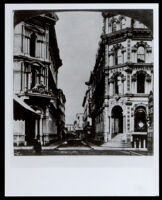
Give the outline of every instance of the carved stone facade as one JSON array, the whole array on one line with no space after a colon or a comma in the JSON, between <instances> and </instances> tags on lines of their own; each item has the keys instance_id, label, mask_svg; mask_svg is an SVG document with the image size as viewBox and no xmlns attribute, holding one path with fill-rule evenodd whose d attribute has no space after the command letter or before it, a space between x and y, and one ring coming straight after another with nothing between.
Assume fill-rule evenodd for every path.
<instances>
[{"instance_id":1,"label":"carved stone facade","mask_svg":"<svg viewBox=\"0 0 162 200\"><path fill-rule=\"evenodd\" d=\"M95 133L94 140L100 140L106 143L119 134L123 134L124 141L130 143L133 148L140 148L147 149L148 116L148 97L153 88L153 67L152 44L153 37L151 31L144 25L128 17L120 16L109 17L108 15L103 14L104 25L103 26L103 31L99 45L96 62L93 71L87 84L92 91L92 96L90 114L94 125Z\"/></svg>"},{"instance_id":2,"label":"carved stone facade","mask_svg":"<svg viewBox=\"0 0 162 200\"><path fill-rule=\"evenodd\" d=\"M41 144L45 145L59 139L61 137L65 123L65 104L66 100L62 90L58 89L57 86L58 69L62 64L59 54L59 50L57 44L56 35L54 26L59 17L54 13L52 12L45 15L45 14L31 18L18 24L14 28L14 50L13 60L14 62L13 73L14 107L14 144L21 145L33 145L35 140L40 140Z\"/></svg>"}]
</instances>

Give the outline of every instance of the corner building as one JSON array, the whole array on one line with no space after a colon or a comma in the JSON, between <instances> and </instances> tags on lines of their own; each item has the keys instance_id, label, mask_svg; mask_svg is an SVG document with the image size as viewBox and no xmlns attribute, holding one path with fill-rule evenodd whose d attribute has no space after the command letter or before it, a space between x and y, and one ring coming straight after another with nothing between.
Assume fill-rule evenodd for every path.
<instances>
[{"instance_id":1,"label":"corner building","mask_svg":"<svg viewBox=\"0 0 162 200\"><path fill-rule=\"evenodd\" d=\"M49 12L48 14L44 14L30 18L27 20L21 22L14 27L14 50L13 61L14 65L13 70L14 109L14 145L33 145L35 140L39 140L43 146L59 139L63 133L64 129L64 121L65 103L66 101L65 96L61 90L57 88L58 70L62 63L59 54L59 50L55 30L55 25L58 19L57 15L53 12Z\"/></svg>"},{"instance_id":2,"label":"corner building","mask_svg":"<svg viewBox=\"0 0 162 200\"><path fill-rule=\"evenodd\" d=\"M102 13L103 19L103 32L101 36L101 40L99 43L99 47L94 68L89 80L86 84L92 89L92 98L90 101L91 115L95 131L95 135L94 136L95 140L102 140L105 144L117 136L123 141L130 144L134 148L147 148L148 115L148 97L153 88L153 67L152 44L153 37L151 31L143 24L135 20L125 16L111 16L106 12Z\"/></svg>"}]
</instances>

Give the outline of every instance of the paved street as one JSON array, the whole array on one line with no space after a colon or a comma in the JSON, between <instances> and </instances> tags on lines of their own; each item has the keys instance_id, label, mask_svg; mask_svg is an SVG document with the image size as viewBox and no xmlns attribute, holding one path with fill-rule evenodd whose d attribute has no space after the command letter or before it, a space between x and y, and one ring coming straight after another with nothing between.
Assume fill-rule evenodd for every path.
<instances>
[{"instance_id":1,"label":"paved street","mask_svg":"<svg viewBox=\"0 0 162 200\"><path fill-rule=\"evenodd\" d=\"M28 148L16 147L14 152L16 156L17 155L27 156L30 155L40 155L44 156L49 155L114 155L137 156L147 155L147 151L135 151L128 149L110 148L102 147L90 144L83 141L79 141L79 144L75 145L69 145L67 141L65 141L61 143L52 144L49 146L42 147L41 155L40 153L36 153L33 147Z\"/></svg>"},{"instance_id":2,"label":"paved street","mask_svg":"<svg viewBox=\"0 0 162 200\"><path fill-rule=\"evenodd\" d=\"M53 150L42 150L41 154L37 154L42 156L53 155L84 155L117 155L134 156L140 156L147 155L147 153L145 152L139 152L137 153L132 151L116 150L92 150L88 151L84 150ZM15 155L24 156L33 156L37 155L34 150L15 150Z\"/></svg>"}]
</instances>

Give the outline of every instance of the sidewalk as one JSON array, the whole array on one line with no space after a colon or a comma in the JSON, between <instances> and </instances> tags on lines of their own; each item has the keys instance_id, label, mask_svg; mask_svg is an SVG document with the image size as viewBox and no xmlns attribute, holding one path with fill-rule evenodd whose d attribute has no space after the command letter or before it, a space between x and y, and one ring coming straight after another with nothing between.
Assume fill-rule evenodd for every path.
<instances>
[{"instance_id":1,"label":"sidewalk","mask_svg":"<svg viewBox=\"0 0 162 200\"><path fill-rule=\"evenodd\" d=\"M64 142L62 141L58 141L54 143L53 143L48 146L43 146L41 147L43 151L44 150L50 150L55 149ZM14 150L34 150L34 146L14 146Z\"/></svg>"},{"instance_id":2,"label":"sidewalk","mask_svg":"<svg viewBox=\"0 0 162 200\"><path fill-rule=\"evenodd\" d=\"M147 148L143 148L139 149L135 148L128 147L130 148L126 147L110 147L107 145L108 146L104 145L106 146L102 145L104 146L100 145L102 146L98 146L90 142L86 142L90 145L88 146L91 146L92 149L97 150L102 150L100 151L105 150L120 150L124 151L122 150L131 151L136 151L134 152L143 151L147 151Z\"/></svg>"}]
</instances>

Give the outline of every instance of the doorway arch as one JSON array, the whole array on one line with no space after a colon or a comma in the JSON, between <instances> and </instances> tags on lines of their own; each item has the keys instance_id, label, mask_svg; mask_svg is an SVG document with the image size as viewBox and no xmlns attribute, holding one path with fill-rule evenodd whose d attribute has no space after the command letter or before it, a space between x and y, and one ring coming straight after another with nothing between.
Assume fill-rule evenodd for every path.
<instances>
[{"instance_id":1,"label":"doorway arch","mask_svg":"<svg viewBox=\"0 0 162 200\"><path fill-rule=\"evenodd\" d=\"M112 134L124 133L123 132L123 109L119 106L114 106L111 112L112 122Z\"/></svg>"},{"instance_id":2,"label":"doorway arch","mask_svg":"<svg viewBox=\"0 0 162 200\"><path fill-rule=\"evenodd\" d=\"M145 107L141 106L140 106L135 109L134 120L134 128L135 132L147 132L147 118L146 111Z\"/></svg>"}]
</instances>

